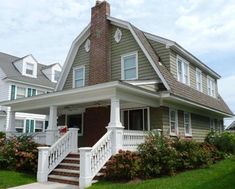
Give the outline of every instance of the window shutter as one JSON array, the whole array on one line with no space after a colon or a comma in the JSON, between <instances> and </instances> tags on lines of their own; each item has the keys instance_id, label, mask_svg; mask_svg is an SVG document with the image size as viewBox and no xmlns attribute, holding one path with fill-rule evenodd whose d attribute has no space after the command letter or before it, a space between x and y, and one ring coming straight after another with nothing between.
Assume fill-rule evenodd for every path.
<instances>
[{"instance_id":1,"label":"window shutter","mask_svg":"<svg viewBox=\"0 0 235 189\"><path fill-rule=\"evenodd\" d=\"M15 98L16 89L15 91L16 87L15 85L11 85L11 100L14 100Z\"/></svg>"},{"instance_id":2,"label":"window shutter","mask_svg":"<svg viewBox=\"0 0 235 189\"><path fill-rule=\"evenodd\" d=\"M32 93L32 89L30 88L28 88L27 97L33 96L31 95Z\"/></svg>"},{"instance_id":3,"label":"window shutter","mask_svg":"<svg viewBox=\"0 0 235 189\"><path fill-rule=\"evenodd\" d=\"M26 133L29 133L30 129L30 120L26 120L26 131L25 129Z\"/></svg>"},{"instance_id":4,"label":"window shutter","mask_svg":"<svg viewBox=\"0 0 235 189\"><path fill-rule=\"evenodd\" d=\"M32 96L35 96L36 94L36 89L32 89Z\"/></svg>"}]
</instances>

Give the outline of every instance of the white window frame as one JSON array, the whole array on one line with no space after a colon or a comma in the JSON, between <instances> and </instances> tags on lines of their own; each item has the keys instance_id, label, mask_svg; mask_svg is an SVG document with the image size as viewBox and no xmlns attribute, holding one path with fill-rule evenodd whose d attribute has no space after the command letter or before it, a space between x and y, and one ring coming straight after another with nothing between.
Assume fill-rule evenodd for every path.
<instances>
[{"instance_id":1,"label":"white window frame","mask_svg":"<svg viewBox=\"0 0 235 189\"><path fill-rule=\"evenodd\" d=\"M191 119L191 113L187 112L184 112L184 126L185 136L190 136L191 138L192 134L192 130ZM188 122L189 126L189 133L186 133L186 128L185 119L185 115L188 114L189 116L189 124Z\"/></svg>"},{"instance_id":2,"label":"white window frame","mask_svg":"<svg viewBox=\"0 0 235 189\"><path fill-rule=\"evenodd\" d=\"M138 79L138 51L136 51L134 52L129 53L122 55L121 56L121 79L124 80L134 80ZM127 57L132 56L135 55L136 60L135 64L136 72L136 77L129 79L125 79L125 75L124 64L124 59Z\"/></svg>"},{"instance_id":3,"label":"white window frame","mask_svg":"<svg viewBox=\"0 0 235 189\"><path fill-rule=\"evenodd\" d=\"M178 134L178 110L171 108L169 110L169 119L170 133L171 136L177 136ZM171 111L175 111L175 117L176 115L175 122L175 132L171 132L171 121L172 123L171 116Z\"/></svg>"},{"instance_id":4,"label":"white window frame","mask_svg":"<svg viewBox=\"0 0 235 189\"><path fill-rule=\"evenodd\" d=\"M144 111L146 108L147 112L147 131L150 131L150 108L148 107L142 107L138 108L131 108L121 109L121 121L124 126L124 112L127 111L138 110L142 110L143 112L143 118L144 116ZM129 127L129 112L128 115L128 128L127 126L126 130L130 130ZM143 126L143 131L145 131L144 128ZM144 118L143 120L143 125L144 123Z\"/></svg>"},{"instance_id":5,"label":"white window frame","mask_svg":"<svg viewBox=\"0 0 235 189\"><path fill-rule=\"evenodd\" d=\"M17 98L18 88L24 88L25 90L25 96L23 98L27 97L27 88L25 87L15 85L15 99L19 99L21 98Z\"/></svg>"},{"instance_id":6,"label":"white window frame","mask_svg":"<svg viewBox=\"0 0 235 189\"><path fill-rule=\"evenodd\" d=\"M21 118L20 120L20 118L15 120L23 121L22 133L24 133L25 129L25 120ZM18 128L20 127L16 127L16 129Z\"/></svg>"},{"instance_id":7,"label":"white window frame","mask_svg":"<svg viewBox=\"0 0 235 189\"><path fill-rule=\"evenodd\" d=\"M79 88L86 86L85 85L85 65L81 65L83 66L74 67L73 70L73 88L78 88L76 87L75 86L75 72L80 69L83 69L83 85L80 87Z\"/></svg>"},{"instance_id":8,"label":"white window frame","mask_svg":"<svg viewBox=\"0 0 235 189\"><path fill-rule=\"evenodd\" d=\"M176 60L177 68L177 80L182 83L187 85L190 86L190 73L189 69L190 71L190 66L189 62L184 59L178 55L177 56ZM182 64L182 82L180 79L179 70L178 61L181 60ZM187 76L188 78L186 82L184 75L185 75L185 67L186 63L188 67L187 72Z\"/></svg>"},{"instance_id":9,"label":"white window frame","mask_svg":"<svg viewBox=\"0 0 235 189\"><path fill-rule=\"evenodd\" d=\"M28 76L32 77L35 76L35 64L34 63L26 62L25 63L25 75ZM28 74L27 71L27 65L32 65L33 66L32 73L33 74Z\"/></svg>"},{"instance_id":10,"label":"white window frame","mask_svg":"<svg viewBox=\"0 0 235 189\"><path fill-rule=\"evenodd\" d=\"M207 76L207 94L210 96L215 98L216 96L216 84L215 79L211 78L213 77ZM214 89L214 93L213 95L213 91Z\"/></svg>"},{"instance_id":11,"label":"white window frame","mask_svg":"<svg viewBox=\"0 0 235 189\"><path fill-rule=\"evenodd\" d=\"M202 92L203 89L202 84L203 86L202 79L202 71L200 69L196 68L196 89L201 92ZM200 83L200 89L198 85L198 84ZM198 72L199 74L199 79L198 76Z\"/></svg>"}]
</instances>

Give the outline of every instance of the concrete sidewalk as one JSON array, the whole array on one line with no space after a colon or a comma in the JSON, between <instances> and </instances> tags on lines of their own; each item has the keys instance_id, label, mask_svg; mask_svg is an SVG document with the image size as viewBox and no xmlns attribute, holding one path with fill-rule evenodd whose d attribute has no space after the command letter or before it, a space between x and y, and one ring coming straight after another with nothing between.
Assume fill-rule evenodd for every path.
<instances>
[{"instance_id":1,"label":"concrete sidewalk","mask_svg":"<svg viewBox=\"0 0 235 189\"><path fill-rule=\"evenodd\" d=\"M56 183L52 182L49 182L45 183L34 183L20 186L16 187L8 188L11 189L78 189L78 186L69 185L65 184Z\"/></svg>"}]
</instances>

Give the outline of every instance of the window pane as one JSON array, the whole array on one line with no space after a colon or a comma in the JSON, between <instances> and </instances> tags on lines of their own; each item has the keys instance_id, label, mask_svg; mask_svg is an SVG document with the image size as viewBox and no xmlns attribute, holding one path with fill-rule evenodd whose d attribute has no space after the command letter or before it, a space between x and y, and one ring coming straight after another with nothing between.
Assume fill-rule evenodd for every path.
<instances>
[{"instance_id":1,"label":"window pane","mask_svg":"<svg viewBox=\"0 0 235 189\"><path fill-rule=\"evenodd\" d=\"M187 84L188 84L188 68L189 70L188 64L184 63L184 83Z\"/></svg>"},{"instance_id":2,"label":"window pane","mask_svg":"<svg viewBox=\"0 0 235 189\"><path fill-rule=\"evenodd\" d=\"M129 79L135 79L136 77L136 68L132 68L134 69L125 70L124 73L124 78L128 80Z\"/></svg>"},{"instance_id":3,"label":"window pane","mask_svg":"<svg viewBox=\"0 0 235 189\"><path fill-rule=\"evenodd\" d=\"M132 56L124 57L124 70L129 69L135 67L136 67L136 55L130 55Z\"/></svg>"},{"instance_id":4,"label":"window pane","mask_svg":"<svg viewBox=\"0 0 235 189\"><path fill-rule=\"evenodd\" d=\"M75 86L76 88L84 86L83 85L83 80L76 80L75 82Z\"/></svg>"},{"instance_id":5,"label":"window pane","mask_svg":"<svg viewBox=\"0 0 235 189\"><path fill-rule=\"evenodd\" d=\"M22 133L23 132L24 124L24 120L15 120L15 123L16 131Z\"/></svg>"},{"instance_id":6,"label":"window pane","mask_svg":"<svg viewBox=\"0 0 235 189\"><path fill-rule=\"evenodd\" d=\"M33 73L34 65L29 63L26 63L26 74L32 75Z\"/></svg>"},{"instance_id":7,"label":"window pane","mask_svg":"<svg viewBox=\"0 0 235 189\"><path fill-rule=\"evenodd\" d=\"M35 133L36 132L42 132L43 130L43 121L36 121Z\"/></svg>"},{"instance_id":8,"label":"window pane","mask_svg":"<svg viewBox=\"0 0 235 189\"><path fill-rule=\"evenodd\" d=\"M171 133L176 133L176 131L175 126L176 128L175 122L171 122Z\"/></svg>"},{"instance_id":9,"label":"window pane","mask_svg":"<svg viewBox=\"0 0 235 189\"><path fill-rule=\"evenodd\" d=\"M130 110L129 113L129 129L132 130L143 130L143 111L142 109L140 110Z\"/></svg>"},{"instance_id":10,"label":"window pane","mask_svg":"<svg viewBox=\"0 0 235 189\"><path fill-rule=\"evenodd\" d=\"M57 81L58 81L60 76L60 72L58 71L54 71L54 80Z\"/></svg>"},{"instance_id":11,"label":"window pane","mask_svg":"<svg viewBox=\"0 0 235 189\"><path fill-rule=\"evenodd\" d=\"M128 111L124 111L124 125L122 125L126 128L124 129L128 129Z\"/></svg>"},{"instance_id":12,"label":"window pane","mask_svg":"<svg viewBox=\"0 0 235 189\"><path fill-rule=\"evenodd\" d=\"M183 80L182 71L183 73L182 68L182 62L179 58L178 61L178 80L182 82Z\"/></svg>"},{"instance_id":13,"label":"window pane","mask_svg":"<svg viewBox=\"0 0 235 189\"><path fill-rule=\"evenodd\" d=\"M12 85L11 88L11 100L14 100L15 98L15 90L16 86L14 85Z\"/></svg>"},{"instance_id":14,"label":"window pane","mask_svg":"<svg viewBox=\"0 0 235 189\"><path fill-rule=\"evenodd\" d=\"M83 77L83 68L75 70L75 80L82 79Z\"/></svg>"},{"instance_id":15,"label":"window pane","mask_svg":"<svg viewBox=\"0 0 235 189\"><path fill-rule=\"evenodd\" d=\"M22 87L17 87L17 94L16 98L19 99L20 98L24 98L26 95L26 89Z\"/></svg>"},{"instance_id":16,"label":"window pane","mask_svg":"<svg viewBox=\"0 0 235 189\"><path fill-rule=\"evenodd\" d=\"M171 111L170 116L171 114L171 121L176 121L176 115L175 111Z\"/></svg>"}]
</instances>

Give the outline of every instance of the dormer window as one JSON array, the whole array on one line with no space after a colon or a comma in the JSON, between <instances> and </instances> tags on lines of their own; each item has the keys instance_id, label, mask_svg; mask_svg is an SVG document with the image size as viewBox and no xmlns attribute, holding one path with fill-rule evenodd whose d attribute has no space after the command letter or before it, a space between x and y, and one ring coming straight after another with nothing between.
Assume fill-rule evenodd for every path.
<instances>
[{"instance_id":1,"label":"dormer window","mask_svg":"<svg viewBox=\"0 0 235 189\"><path fill-rule=\"evenodd\" d=\"M58 82L60 75L60 71L55 70L54 73L54 81L57 82Z\"/></svg>"},{"instance_id":2,"label":"dormer window","mask_svg":"<svg viewBox=\"0 0 235 189\"><path fill-rule=\"evenodd\" d=\"M27 70L24 72L28 75L33 75L34 69L34 64L28 63L26 63L26 68L25 69Z\"/></svg>"},{"instance_id":3,"label":"dormer window","mask_svg":"<svg viewBox=\"0 0 235 189\"><path fill-rule=\"evenodd\" d=\"M177 77L178 81L187 85L190 85L189 78L189 63L185 60L182 58L178 56L177 57Z\"/></svg>"}]
</instances>

